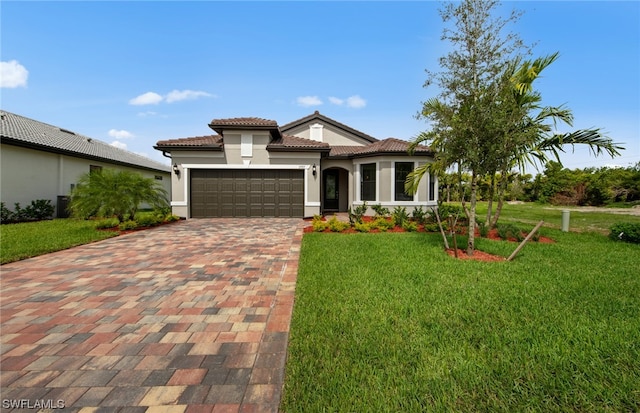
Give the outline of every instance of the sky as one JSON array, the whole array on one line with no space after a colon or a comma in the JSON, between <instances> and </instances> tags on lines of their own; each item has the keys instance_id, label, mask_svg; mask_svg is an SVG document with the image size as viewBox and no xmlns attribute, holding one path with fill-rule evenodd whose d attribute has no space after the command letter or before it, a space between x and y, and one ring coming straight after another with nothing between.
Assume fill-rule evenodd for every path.
<instances>
[{"instance_id":1,"label":"sky","mask_svg":"<svg viewBox=\"0 0 640 413\"><path fill-rule=\"evenodd\" d=\"M3 0L0 4L0 107L4 110L70 130L168 164L169 160L152 147L161 140L214 134L207 124L213 119L236 117L258 117L275 120L282 126L316 111L379 139L391 137L409 140L428 128L426 121L415 118L425 100L437 96L437 87L423 88L427 71L440 72L438 60L452 48L440 39L444 25L438 11L442 3L431 1L340 1L234 2L108 1L36 2ZM517 23L507 27L533 47L533 58L559 52L559 59L546 69L533 87L541 93L544 105L569 107L574 115L574 126L558 125L559 132L596 127L626 148L618 158L592 157L587 149L568 149L561 159L566 168L630 166L640 162L640 2L634 1L511 1L502 3L501 14L516 8L524 13Z\"/></svg>"}]
</instances>

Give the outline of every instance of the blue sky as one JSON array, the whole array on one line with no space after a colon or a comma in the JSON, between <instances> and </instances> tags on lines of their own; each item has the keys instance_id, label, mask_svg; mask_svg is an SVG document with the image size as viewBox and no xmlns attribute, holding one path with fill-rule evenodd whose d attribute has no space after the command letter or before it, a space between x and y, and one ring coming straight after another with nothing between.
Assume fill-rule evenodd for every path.
<instances>
[{"instance_id":1,"label":"blue sky","mask_svg":"<svg viewBox=\"0 0 640 413\"><path fill-rule=\"evenodd\" d=\"M436 89L422 87L426 78L424 70L439 71L438 60L450 47L440 40L443 25L436 2L216 2L26 2L4 1L0 4L1 26L1 105L2 109L93 137L162 162L168 162L153 146L158 140L213 134L207 125L214 118L253 116L272 119L283 125L316 111L378 138L394 137L410 140L428 125L414 117L424 100L436 95ZM559 126L559 131L598 127L627 148L619 158L592 158L586 150L569 151L561 160L569 168L612 165L628 166L640 162L640 2L517 2L503 2L503 10L520 9L525 15L510 30L519 34L527 44L535 44L534 57L560 52L560 58L546 69L536 86L546 105L567 105L574 113L574 128Z\"/></svg>"}]
</instances>

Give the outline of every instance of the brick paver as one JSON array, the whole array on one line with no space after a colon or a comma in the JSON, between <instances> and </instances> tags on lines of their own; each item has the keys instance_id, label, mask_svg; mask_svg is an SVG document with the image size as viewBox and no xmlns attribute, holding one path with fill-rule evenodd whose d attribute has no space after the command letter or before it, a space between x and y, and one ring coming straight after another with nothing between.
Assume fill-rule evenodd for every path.
<instances>
[{"instance_id":1,"label":"brick paver","mask_svg":"<svg viewBox=\"0 0 640 413\"><path fill-rule=\"evenodd\" d=\"M281 398L289 327L292 310L303 221L296 219L203 219L184 221L10 264L1 267L0 317L1 321L0 378L4 411L23 410L4 406L8 403L53 403L43 408L59 406L59 400L64 403L64 411L83 412L101 411L128 412L276 412Z\"/></svg>"}]
</instances>

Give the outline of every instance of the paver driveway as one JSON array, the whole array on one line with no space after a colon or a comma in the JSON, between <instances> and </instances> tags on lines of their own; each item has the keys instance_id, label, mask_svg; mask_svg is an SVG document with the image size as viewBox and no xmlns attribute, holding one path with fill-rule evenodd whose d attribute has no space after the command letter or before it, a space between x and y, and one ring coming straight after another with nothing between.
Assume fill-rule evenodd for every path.
<instances>
[{"instance_id":1,"label":"paver driveway","mask_svg":"<svg viewBox=\"0 0 640 413\"><path fill-rule=\"evenodd\" d=\"M127 235L7 265L1 266L1 381L3 412L22 403L20 407L65 407L64 411L99 412L238 412L277 411L282 389L289 327L292 309L303 221L298 219L195 219Z\"/></svg>"}]
</instances>

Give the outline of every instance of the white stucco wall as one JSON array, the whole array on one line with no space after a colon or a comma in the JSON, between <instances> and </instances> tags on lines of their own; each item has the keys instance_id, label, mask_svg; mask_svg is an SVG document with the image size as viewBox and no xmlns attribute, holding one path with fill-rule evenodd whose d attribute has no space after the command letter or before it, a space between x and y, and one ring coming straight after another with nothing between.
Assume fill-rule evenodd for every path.
<instances>
[{"instance_id":1,"label":"white stucco wall","mask_svg":"<svg viewBox=\"0 0 640 413\"><path fill-rule=\"evenodd\" d=\"M69 195L71 188L82 174L89 172L90 165L100 166L106 169L130 170L141 173L144 177L153 178L157 176L162 176L162 182L158 180L169 194L171 190L171 180L169 172L151 171L121 166L99 161L90 160L10 145L0 145L0 198L10 210L14 210L14 203L19 202L22 208L28 205L34 200L43 199L49 199L56 208L57 215L57 197Z\"/></svg>"}]
</instances>

